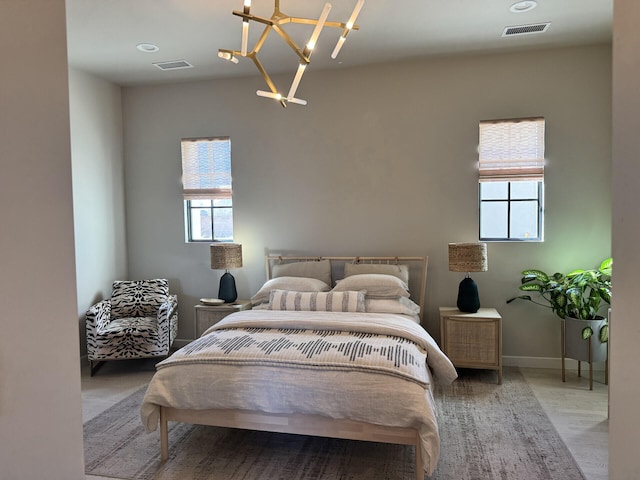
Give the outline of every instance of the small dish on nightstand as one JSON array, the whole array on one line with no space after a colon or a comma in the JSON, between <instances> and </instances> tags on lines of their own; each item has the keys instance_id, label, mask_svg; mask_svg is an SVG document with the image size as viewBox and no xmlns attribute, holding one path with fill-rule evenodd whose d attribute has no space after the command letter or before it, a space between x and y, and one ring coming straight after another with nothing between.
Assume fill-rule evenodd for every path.
<instances>
[{"instance_id":1,"label":"small dish on nightstand","mask_svg":"<svg viewBox=\"0 0 640 480\"><path fill-rule=\"evenodd\" d=\"M216 298L201 298L200 301L203 305L213 306L214 305L220 305L225 303L224 300Z\"/></svg>"}]
</instances>

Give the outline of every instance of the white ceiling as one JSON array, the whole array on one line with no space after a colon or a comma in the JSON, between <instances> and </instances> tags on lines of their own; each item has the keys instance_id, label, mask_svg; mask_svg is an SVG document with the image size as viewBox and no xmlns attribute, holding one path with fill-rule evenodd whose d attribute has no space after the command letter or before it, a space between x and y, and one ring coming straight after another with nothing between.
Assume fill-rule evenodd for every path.
<instances>
[{"instance_id":1,"label":"white ceiling","mask_svg":"<svg viewBox=\"0 0 640 480\"><path fill-rule=\"evenodd\" d=\"M321 34L308 70L344 67L404 59L408 57L491 52L603 43L611 42L613 0L538 0L537 8L525 13L510 13L509 8L516 0L366 0L357 22L361 30L352 32L336 60L329 58L340 34L338 29L325 27ZM242 18L231 14L233 10L242 10L243 0L67 0L69 64L123 86L139 85L259 74L251 60L241 58L237 65L218 58L217 48L240 50ZM269 74L296 71L297 57L281 38L272 32L259 56ZM280 10L286 15L318 19L326 0L280 0ZM550 22L547 32L506 38L500 37L505 27ZM330 0L332 6L328 21L346 22L357 0ZM251 14L270 18L274 8L274 0L252 0ZM287 31L301 47L312 32L313 26L287 25ZM158 70L152 63L186 59L194 68L167 71ZM151 43L160 47L157 53L142 53L135 48L138 43ZM250 48L262 30L262 26L252 21L250 29Z\"/></svg>"}]
</instances>

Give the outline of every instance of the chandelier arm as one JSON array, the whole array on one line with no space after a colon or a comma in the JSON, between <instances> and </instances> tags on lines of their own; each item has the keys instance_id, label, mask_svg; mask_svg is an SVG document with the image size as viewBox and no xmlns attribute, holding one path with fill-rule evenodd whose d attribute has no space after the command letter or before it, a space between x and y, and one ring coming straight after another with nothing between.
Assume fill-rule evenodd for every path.
<instances>
[{"instance_id":1,"label":"chandelier arm","mask_svg":"<svg viewBox=\"0 0 640 480\"><path fill-rule=\"evenodd\" d=\"M290 23L302 24L309 25L314 25L318 23L318 20L305 18L295 17L289 17ZM347 28L347 24L343 22L330 21L326 21L324 26L343 29L343 30ZM358 30L360 29L359 25L354 25L351 30Z\"/></svg>"},{"instance_id":2,"label":"chandelier arm","mask_svg":"<svg viewBox=\"0 0 640 480\"><path fill-rule=\"evenodd\" d=\"M303 52L296 44L293 40L278 24L274 24L272 27L283 39L298 56L303 63L308 64L310 59L306 56L305 56Z\"/></svg>"},{"instance_id":3,"label":"chandelier arm","mask_svg":"<svg viewBox=\"0 0 640 480\"><path fill-rule=\"evenodd\" d=\"M259 52L273 27L269 25L267 25L264 29L258 40L255 45L251 53L255 55Z\"/></svg>"},{"instance_id":4,"label":"chandelier arm","mask_svg":"<svg viewBox=\"0 0 640 480\"><path fill-rule=\"evenodd\" d=\"M269 19L251 14L247 14L243 12L239 11L233 11L232 14L240 17L244 20L249 21L254 21L268 25L273 25L275 22L271 19Z\"/></svg>"},{"instance_id":5,"label":"chandelier arm","mask_svg":"<svg viewBox=\"0 0 640 480\"><path fill-rule=\"evenodd\" d=\"M276 19L273 16L272 18L274 21L280 25L285 25L289 23L292 23L292 17L286 16L284 17L283 17Z\"/></svg>"},{"instance_id":6,"label":"chandelier arm","mask_svg":"<svg viewBox=\"0 0 640 480\"><path fill-rule=\"evenodd\" d=\"M273 94L278 95L279 93L275 85L261 63L253 51L252 53L248 54L247 56L252 59L252 60L261 74L266 83L270 89ZM286 108L286 103L283 99L279 99L282 106Z\"/></svg>"}]
</instances>

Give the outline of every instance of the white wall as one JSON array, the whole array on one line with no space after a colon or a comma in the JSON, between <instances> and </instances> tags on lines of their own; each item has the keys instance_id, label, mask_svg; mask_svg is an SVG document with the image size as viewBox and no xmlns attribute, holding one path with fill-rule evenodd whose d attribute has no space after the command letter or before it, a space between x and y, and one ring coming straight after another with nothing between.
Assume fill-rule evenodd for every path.
<instances>
[{"instance_id":1,"label":"white wall","mask_svg":"<svg viewBox=\"0 0 640 480\"><path fill-rule=\"evenodd\" d=\"M4 480L25 479L71 480L84 478L79 358L76 304L68 92L64 0L1 1L0 28L0 56L7 61L0 71L0 161L3 170L0 176L0 306L0 478Z\"/></svg>"},{"instance_id":2,"label":"white wall","mask_svg":"<svg viewBox=\"0 0 640 480\"><path fill-rule=\"evenodd\" d=\"M638 438L640 434L640 418L637 407L640 390L636 364L638 348L640 341L640 322L638 316L637 290L640 261L637 246L640 229L640 218L638 214L640 195L638 184L640 177L640 138L638 134L638 116L640 112L640 59L638 55L640 44L637 26L640 19L640 3L632 0L616 0L614 6L613 91L613 218L614 273L613 280L614 302L611 325L610 364L611 368L610 385L609 478L613 480L634 480L640 478L640 459L638 455Z\"/></svg>"},{"instance_id":3,"label":"white wall","mask_svg":"<svg viewBox=\"0 0 640 480\"><path fill-rule=\"evenodd\" d=\"M127 257L125 227L122 102L120 87L81 71L70 68L69 81L73 184L74 221L78 307L77 314L82 355L86 355L85 326L85 312L94 303L110 296L113 279L127 279Z\"/></svg>"},{"instance_id":4,"label":"white wall","mask_svg":"<svg viewBox=\"0 0 640 480\"><path fill-rule=\"evenodd\" d=\"M129 270L131 277L167 276L180 297L180 339L193 337L193 307L200 297L216 295L220 273L209 269L208 245L185 245L180 180L180 138L229 134L232 146L236 240L243 243L244 267L234 271L241 298L253 294L264 280L264 255L267 251L327 255L430 255L426 327L438 338L438 306L454 304L461 275L447 270L447 242L477 241L477 157L478 121L485 119L543 115L547 124L546 211L546 242L533 244L494 243L489 245L489 272L475 275L483 305L497 307L504 317L504 355L542 359L560 357L559 322L553 315L530 304L505 305L505 300L517 294L521 269L532 267L553 271L595 266L610 254L611 188L611 51L608 45L522 53L420 60L336 71L308 71L297 95L310 101L307 107L292 105L285 109L275 102L254 96L256 88L263 88L260 77L123 89ZM288 76L274 79L288 83Z\"/></svg>"}]
</instances>

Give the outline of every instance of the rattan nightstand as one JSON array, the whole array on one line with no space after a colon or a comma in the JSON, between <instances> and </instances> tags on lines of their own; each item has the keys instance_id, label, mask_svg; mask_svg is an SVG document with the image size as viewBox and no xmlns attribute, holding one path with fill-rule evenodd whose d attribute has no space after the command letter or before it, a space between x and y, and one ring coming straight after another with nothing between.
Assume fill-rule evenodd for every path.
<instances>
[{"instance_id":1,"label":"rattan nightstand","mask_svg":"<svg viewBox=\"0 0 640 480\"><path fill-rule=\"evenodd\" d=\"M498 384L502 384L502 318L495 308L481 308L475 313L464 313L453 307L440 307L440 323L441 347L443 351L450 359L456 367L497 370L498 376Z\"/></svg>"},{"instance_id":2,"label":"rattan nightstand","mask_svg":"<svg viewBox=\"0 0 640 480\"><path fill-rule=\"evenodd\" d=\"M238 311L251 309L252 305L251 300L238 300L234 302L211 306L199 304L195 306L195 333L197 339L204 333L204 331L221 320L228 315Z\"/></svg>"}]
</instances>

